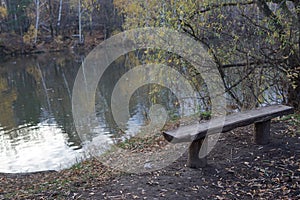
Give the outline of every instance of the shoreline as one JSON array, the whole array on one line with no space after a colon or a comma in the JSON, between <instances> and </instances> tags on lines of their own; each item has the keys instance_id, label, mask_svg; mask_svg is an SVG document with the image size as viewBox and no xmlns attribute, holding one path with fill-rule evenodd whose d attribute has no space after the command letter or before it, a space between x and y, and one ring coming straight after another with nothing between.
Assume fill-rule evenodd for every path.
<instances>
[{"instance_id":1,"label":"shoreline","mask_svg":"<svg viewBox=\"0 0 300 200\"><path fill-rule=\"evenodd\" d=\"M13 34L4 34L0 35L1 39L0 48L0 56L9 56L13 57L20 56L32 55L48 53L69 51L88 52L90 51L99 44L105 39L102 31L94 31L92 35L88 34L85 36L85 40L83 44L79 44L77 38L67 37L62 38L61 36L56 36L50 40L47 38L40 38L37 43L32 43L34 42L28 43L24 42L20 36Z\"/></svg>"}]
</instances>

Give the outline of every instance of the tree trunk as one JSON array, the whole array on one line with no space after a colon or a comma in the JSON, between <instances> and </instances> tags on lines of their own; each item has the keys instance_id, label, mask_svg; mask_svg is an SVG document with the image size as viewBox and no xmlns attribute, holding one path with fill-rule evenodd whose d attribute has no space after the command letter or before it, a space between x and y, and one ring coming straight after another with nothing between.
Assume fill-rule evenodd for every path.
<instances>
[{"instance_id":1,"label":"tree trunk","mask_svg":"<svg viewBox=\"0 0 300 200\"><path fill-rule=\"evenodd\" d=\"M40 8L40 1L38 0L36 0L36 20L35 29L34 44L36 44L37 40L37 36L38 32L39 22Z\"/></svg>"},{"instance_id":2,"label":"tree trunk","mask_svg":"<svg viewBox=\"0 0 300 200\"><path fill-rule=\"evenodd\" d=\"M297 110L300 110L300 70L300 64L299 67L295 67L294 71L293 69L290 75L290 82L288 90L288 104L294 107L296 111Z\"/></svg>"},{"instance_id":3,"label":"tree trunk","mask_svg":"<svg viewBox=\"0 0 300 200\"><path fill-rule=\"evenodd\" d=\"M81 8L81 0L79 0L78 3L78 17L79 23L78 27L79 31L79 44L83 44L82 29L81 17L82 13Z\"/></svg>"},{"instance_id":4,"label":"tree trunk","mask_svg":"<svg viewBox=\"0 0 300 200\"><path fill-rule=\"evenodd\" d=\"M52 5L51 0L48 0L49 6L49 11L50 21L49 25L51 33L51 38L53 39L54 38L53 23L53 16Z\"/></svg>"},{"instance_id":5,"label":"tree trunk","mask_svg":"<svg viewBox=\"0 0 300 200\"><path fill-rule=\"evenodd\" d=\"M56 30L56 34L58 34L60 30L61 20L62 6L62 0L60 0L59 5L58 17L57 22Z\"/></svg>"}]
</instances>

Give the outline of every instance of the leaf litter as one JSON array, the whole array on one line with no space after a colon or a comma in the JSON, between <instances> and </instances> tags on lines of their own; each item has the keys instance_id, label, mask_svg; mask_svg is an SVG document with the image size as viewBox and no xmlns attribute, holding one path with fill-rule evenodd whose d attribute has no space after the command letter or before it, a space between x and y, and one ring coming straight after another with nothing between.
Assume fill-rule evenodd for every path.
<instances>
[{"instance_id":1,"label":"leaf litter","mask_svg":"<svg viewBox=\"0 0 300 200\"><path fill-rule=\"evenodd\" d=\"M263 146L257 145L252 141L253 126L243 127L223 134L215 149L208 155L208 166L202 169L190 169L185 166L186 154L166 168L149 173L135 174L123 173L107 167L96 159L87 160L77 164L71 168L58 172L53 171L23 174L0 174L0 199L300 199L300 129L298 124L290 120L278 120L272 122L271 131L271 143ZM149 143L148 139L144 145L147 150L158 150L158 144L164 144L160 137L153 139L154 148ZM129 149L132 145L132 151L146 151L135 141L125 147Z\"/></svg>"}]
</instances>

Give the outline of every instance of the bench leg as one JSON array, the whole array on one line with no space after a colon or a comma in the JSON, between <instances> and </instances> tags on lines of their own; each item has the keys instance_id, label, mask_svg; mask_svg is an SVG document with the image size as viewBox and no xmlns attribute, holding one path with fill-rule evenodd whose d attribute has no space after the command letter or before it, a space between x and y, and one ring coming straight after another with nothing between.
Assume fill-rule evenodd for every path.
<instances>
[{"instance_id":1,"label":"bench leg","mask_svg":"<svg viewBox=\"0 0 300 200\"><path fill-rule=\"evenodd\" d=\"M256 144L263 145L267 144L269 143L270 133L270 124L271 120L266 120L268 121L260 122L255 123L255 140Z\"/></svg>"},{"instance_id":2,"label":"bench leg","mask_svg":"<svg viewBox=\"0 0 300 200\"><path fill-rule=\"evenodd\" d=\"M199 140L193 141L189 148L188 157L187 166L191 168L201 168L206 166L207 164L207 159L206 157L202 158L199 158L199 153L202 145L204 141L204 139Z\"/></svg>"}]
</instances>

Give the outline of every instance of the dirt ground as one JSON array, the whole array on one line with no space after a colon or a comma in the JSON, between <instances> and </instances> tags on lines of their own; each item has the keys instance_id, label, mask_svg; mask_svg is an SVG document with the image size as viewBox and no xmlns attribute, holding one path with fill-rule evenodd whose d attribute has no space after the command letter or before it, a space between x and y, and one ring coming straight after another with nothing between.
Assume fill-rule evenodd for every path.
<instances>
[{"instance_id":1,"label":"dirt ground","mask_svg":"<svg viewBox=\"0 0 300 200\"><path fill-rule=\"evenodd\" d=\"M87 161L77 165L71 169L58 172L48 172L29 174L0 174L0 199L119 199L241 199L300 199L300 130L299 125L291 121L273 121L271 125L271 142L267 145L261 146L253 143L253 126L243 127L223 134L215 149L208 155L208 166L202 169L190 169L185 166L187 156L186 154L165 169L149 173L139 174L121 174L106 168L95 160Z\"/></svg>"}]
</instances>

